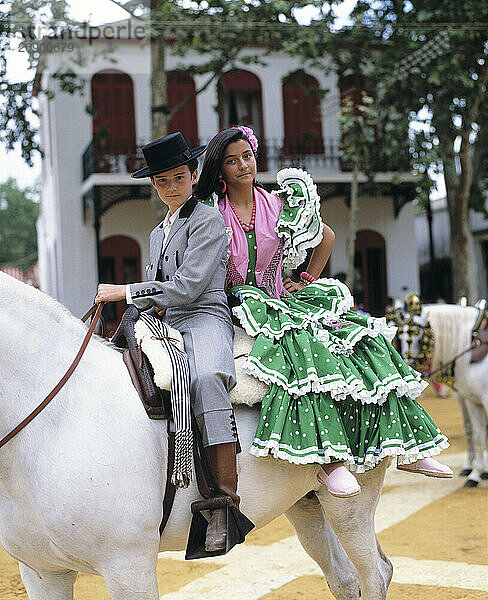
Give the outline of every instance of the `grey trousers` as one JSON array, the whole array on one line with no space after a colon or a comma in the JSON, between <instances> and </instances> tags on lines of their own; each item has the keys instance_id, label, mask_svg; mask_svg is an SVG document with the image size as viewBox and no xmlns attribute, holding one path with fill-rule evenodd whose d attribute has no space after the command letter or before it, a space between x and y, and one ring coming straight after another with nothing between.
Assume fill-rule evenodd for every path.
<instances>
[{"instance_id":1,"label":"grey trousers","mask_svg":"<svg viewBox=\"0 0 488 600\"><path fill-rule=\"evenodd\" d=\"M228 393L236 385L236 378L233 354L233 328L231 323L208 313L198 313L169 323L182 333L189 363L190 375L190 388L192 407L202 435L204 447L237 441L237 432L234 414Z\"/></svg>"}]
</instances>

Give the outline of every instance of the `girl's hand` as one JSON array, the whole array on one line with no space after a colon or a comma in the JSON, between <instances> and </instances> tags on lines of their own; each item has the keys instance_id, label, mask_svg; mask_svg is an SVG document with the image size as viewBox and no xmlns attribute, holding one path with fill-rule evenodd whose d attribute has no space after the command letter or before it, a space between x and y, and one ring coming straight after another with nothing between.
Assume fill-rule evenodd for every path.
<instances>
[{"instance_id":1,"label":"girl's hand","mask_svg":"<svg viewBox=\"0 0 488 600\"><path fill-rule=\"evenodd\" d=\"M97 294L95 298L95 303L98 304L102 302L113 302L126 299L126 285L107 284L99 284Z\"/></svg>"},{"instance_id":2,"label":"girl's hand","mask_svg":"<svg viewBox=\"0 0 488 600\"><path fill-rule=\"evenodd\" d=\"M284 286L287 291L291 293L293 293L302 289L306 286L304 284L300 282L297 283L293 281L288 277L286 277L283 281Z\"/></svg>"}]
</instances>

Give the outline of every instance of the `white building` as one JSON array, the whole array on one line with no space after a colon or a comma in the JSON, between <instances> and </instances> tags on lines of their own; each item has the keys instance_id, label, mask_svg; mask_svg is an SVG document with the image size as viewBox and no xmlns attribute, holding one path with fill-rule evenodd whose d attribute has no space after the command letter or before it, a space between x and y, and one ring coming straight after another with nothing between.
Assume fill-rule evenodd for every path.
<instances>
[{"instance_id":1,"label":"white building","mask_svg":"<svg viewBox=\"0 0 488 600\"><path fill-rule=\"evenodd\" d=\"M75 314L81 315L91 303L99 280L122 282L141 280L148 257L148 234L158 222L149 200L150 188L148 181L131 179L129 174L141 165L139 147L152 139L150 113L150 50L137 39L118 39L112 58L99 52L112 41L100 39L85 47L89 61L78 69L78 75L85 81L84 96L60 93L52 75L65 59L62 52L46 54L43 69L37 73L40 83L56 92L51 100L40 94L41 143L45 153L42 169L42 204L38 227L41 288L58 299ZM181 130L191 146L206 142L222 127L238 123L251 125L260 139L259 181L272 189L277 169L291 165L305 168L312 174L321 194L323 218L336 232L336 244L326 273L333 275L346 271L346 248L349 210L347 205L351 176L339 159L339 135L337 117L346 83L340 88L335 76L311 69L304 72L298 62L286 55L276 53L265 58L266 65L243 65L241 71L223 73L219 82L207 88L174 117L169 130ZM414 240L414 217L411 203L414 193L414 177L406 173L393 180L392 173L378 173L381 195L361 198L357 244L358 279L362 288L365 307L376 314L381 313L389 297L403 297L407 290L418 289L419 277ZM183 59L169 56L169 104L173 106L206 80L206 76L193 78L177 68ZM330 89L323 101L305 90L314 87ZM202 58L188 54L183 63L194 64ZM91 104L95 110L93 118L85 108Z\"/></svg>"},{"instance_id":2,"label":"white building","mask_svg":"<svg viewBox=\"0 0 488 600\"><path fill-rule=\"evenodd\" d=\"M434 258L434 279L431 273L430 248L428 222L425 213L415 215L415 225L421 283L421 293L429 301L436 300L436 296L448 302L455 302L459 300L453 296L452 273L452 264L450 244L450 225L446 198L440 198L431 202L432 210L432 235ZM469 216L470 228L473 234L477 276L479 293L481 298L488 298L488 220L482 213L471 210Z\"/></svg>"}]
</instances>

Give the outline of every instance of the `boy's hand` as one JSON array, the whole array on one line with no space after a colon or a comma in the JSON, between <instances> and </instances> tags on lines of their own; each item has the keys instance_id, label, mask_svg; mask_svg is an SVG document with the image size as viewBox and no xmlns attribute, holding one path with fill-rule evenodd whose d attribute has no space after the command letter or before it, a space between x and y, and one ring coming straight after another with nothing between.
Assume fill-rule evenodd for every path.
<instances>
[{"instance_id":1,"label":"boy's hand","mask_svg":"<svg viewBox=\"0 0 488 600\"><path fill-rule=\"evenodd\" d=\"M125 300L126 296L126 285L107 284L99 283L97 294L95 298L95 303L98 304L102 302L113 302L121 300Z\"/></svg>"}]
</instances>

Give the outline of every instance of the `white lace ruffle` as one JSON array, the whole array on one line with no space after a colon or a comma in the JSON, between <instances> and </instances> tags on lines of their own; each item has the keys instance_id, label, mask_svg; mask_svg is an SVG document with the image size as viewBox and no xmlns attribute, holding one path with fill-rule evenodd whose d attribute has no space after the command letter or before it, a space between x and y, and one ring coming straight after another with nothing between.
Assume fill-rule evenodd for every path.
<instances>
[{"instance_id":1,"label":"white lace ruffle","mask_svg":"<svg viewBox=\"0 0 488 600\"><path fill-rule=\"evenodd\" d=\"M409 397L415 400L429 384L420 378L416 379L412 374L404 377L399 374L391 375L388 382L377 380L372 390L367 390L360 379L352 376L348 382L340 375L328 375L324 377L319 377L315 370L309 369L302 379L298 380L294 385L290 385L285 376L281 376L278 372L270 370L265 372L263 366L253 356L248 356L243 366L243 370L248 374L258 379L269 386L275 384L287 392L290 396L298 397L313 393L329 393L333 401L340 401L350 398L363 404L372 404L383 405L387 400L389 394L393 392L399 397Z\"/></svg>"},{"instance_id":2,"label":"white lace ruffle","mask_svg":"<svg viewBox=\"0 0 488 600\"><path fill-rule=\"evenodd\" d=\"M353 464L347 465L350 470L356 473L363 473L377 466L383 460L388 457L393 456L398 457L398 465L410 464L418 460L438 455L442 451L450 446L444 435L440 434L434 440L435 446L433 447L422 449L422 445L416 445L406 450L402 445L376 448L373 448L371 453L367 453L364 458L364 462L358 464L356 459ZM398 442L398 440L386 439L384 443Z\"/></svg>"},{"instance_id":3,"label":"white lace ruffle","mask_svg":"<svg viewBox=\"0 0 488 600\"><path fill-rule=\"evenodd\" d=\"M286 331L293 329L305 329L310 325L315 336L322 341L329 338L322 332L332 323L336 322L337 318L352 308L354 304L354 300L347 287L340 281L330 278L323 278L307 286L311 291L317 286L317 293L323 292L322 285L332 285L340 288L344 297L334 297L335 306L333 310L317 308L315 313L307 314L301 311L300 316L303 320L301 324L294 323L284 323L278 330L274 330L266 324L262 325L253 320L252 310L249 306L249 315L240 305L232 309L233 313L238 319L248 335L254 337L261 333L271 338L280 339ZM266 297L258 290L247 290L243 293L238 291L235 296L242 301L243 297L250 298L263 303L278 311L291 317L296 317L297 312L295 308L289 307L282 300ZM368 327L363 330L374 337L380 333Z\"/></svg>"},{"instance_id":4,"label":"white lace ruffle","mask_svg":"<svg viewBox=\"0 0 488 600\"><path fill-rule=\"evenodd\" d=\"M277 173L277 182L281 189L272 192L281 196L284 202L284 207L275 229L278 236L284 239L284 250L283 267L288 268L295 268L305 261L307 254L307 249L315 247L321 242L323 235L323 225L320 214L320 199L317 188L309 174L302 169L290 168L284 168ZM284 219L282 215L287 210L287 207L297 211L295 217L291 222ZM291 186L293 182L305 187L307 193L300 197Z\"/></svg>"},{"instance_id":5,"label":"white lace ruffle","mask_svg":"<svg viewBox=\"0 0 488 600\"><path fill-rule=\"evenodd\" d=\"M391 343L395 336L397 332L398 328L392 325L393 326L388 325L385 317L369 317L367 322L368 324L368 328L370 331L370 335L374 337L375 336L382 335Z\"/></svg>"},{"instance_id":6,"label":"white lace ruffle","mask_svg":"<svg viewBox=\"0 0 488 600\"><path fill-rule=\"evenodd\" d=\"M253 456L262 457L271 453L275 458L283 459L294 464L327 464L331 462L331 458L344 461L349 470L356 473L363 473L377 466L386 458L396 456L398 457L398 464L409 464L421 459L438 455L442 451L450 446L444 435L440 434L434 439L435 447L422 449L422 445L404 449L402 440L394 439L386 439L380 448L368 448L368 452L360 464L358 457L352 457L349 451L345 448L343 452L330 448L323 450L315 446L308 447L302 450L302 456L296 455L299 451L275 439L265 440L255 439L249 451ZM399 445L385 447L384 444L393 442ZM290 451L296 453L291 456ZM306 454L311 452L317 452L314 454Z\"/></svg>"},{"instance_id":7,"label":"white lace ruffle","mask_svg":"<svg viewBox=\"0 0 488 600\"><path fill-rule=\"evenodd\" d=\"M327 464L333 461L337 460L346 462L348 466L353 464L354 460L350 452L346 446L338 450L331 447L323 449L316 446L308 447L302 451L296 449L276 439L262 440L255 438L249 451L253 455L259 457L263 457L269 454L276 458L284 459L293 464ZM307 454L305 453L315 452L315 454ZM296 455L301 452L302 456ZM289 454L291 450L294 454Z\"/></svg>"}]
</instances>

